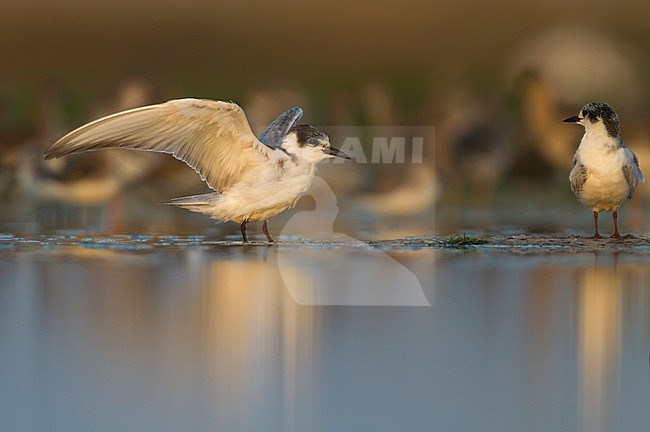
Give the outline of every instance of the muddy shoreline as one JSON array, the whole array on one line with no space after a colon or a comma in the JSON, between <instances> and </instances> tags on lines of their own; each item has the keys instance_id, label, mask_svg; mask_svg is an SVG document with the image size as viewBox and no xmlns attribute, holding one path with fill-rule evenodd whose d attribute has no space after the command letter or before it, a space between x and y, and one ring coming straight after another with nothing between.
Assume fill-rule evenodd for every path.
<instances>
[{"instance_id":1,"label":"muddy shoreline","mask_svg":"<svg viewBox=\"0 0 650 432\"><path fill-rule=\"evenodd\" d=\"M650 238L629 235L616 239L608 238L594 239L583 236L547 234L519 234L515 235L476 235L469 237L462 237L458 242L459 236L429 236L367 241L350 238L319 241L300 238L281 239L273 245L280 248L298 248L357 249L361 250L376 249L389 251L431 249L453 251L457 250L507 253L600 252L650 253ZM52 248L76 246L93 249L140 250L167 248L199 248L203 249L241 247L253 248L270 246L264 241L257 240L243 246L241 241L232 239L222 240L200 235L194 236L183 236L119 235L107 236L98 234L80 235L59 235L23 236L8 234L0 234L0 250L17 250L43 247Z\"/></svg>"},{"instance_id":2,"label":"muddy shoreline","mask_svg":"<svg viewBox=\"0 0 650 432\"><path fill-rule=\"evenodd\" d=\"M478 244L471 244L471 240L464 244L460 245L450 240L450 237L443 237L437 236L401 239L372 242L368 243L374 246L381 247L403 248L424 247L446 249L469 249L485 251L493 251L527 253L562 252L621 252L650 253L650 238L627 235L617 239L611 238L594 239L589 237L572 235L536 234L519 234L517 235L498 235L474 236Z\"/></svg>"}]
</instances>

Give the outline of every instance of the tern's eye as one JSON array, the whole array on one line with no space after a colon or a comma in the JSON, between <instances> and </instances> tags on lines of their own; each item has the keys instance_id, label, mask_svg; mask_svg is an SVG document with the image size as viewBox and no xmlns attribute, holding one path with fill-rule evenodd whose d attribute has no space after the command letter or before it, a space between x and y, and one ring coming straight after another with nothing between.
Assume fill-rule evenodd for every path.
<instances>
[{"instance_id":1,"label":"tern's eye","mask_svg":"<svg viewBox=\"0 0 650 432\"><path fill-rule=\"evenodd\" d=\"M318 145L319 141L317 138L310 138L307 142L308 144L313 146Z\"/></svg>"}]
</instances>

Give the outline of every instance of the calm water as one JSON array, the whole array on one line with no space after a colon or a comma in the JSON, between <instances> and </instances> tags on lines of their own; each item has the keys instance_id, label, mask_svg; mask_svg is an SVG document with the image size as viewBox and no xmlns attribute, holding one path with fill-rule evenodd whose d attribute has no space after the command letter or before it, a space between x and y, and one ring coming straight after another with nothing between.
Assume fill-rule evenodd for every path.
<instances>
[{"instance_id":1,"label":"calm water","mask_svg":"<svg viewBox=\"0 0 650 432\"><path fill-rule=\"evenodd\" d=\"M337 246L316 243L242 247L210 241L203 237L93 236L14 237L0 236L0 427L1 431L313 431L641 431L650 424L650 268L647 254L545 254L517 255L496 251L379 250L352 243Z\"/></svg>"}]
</instances>

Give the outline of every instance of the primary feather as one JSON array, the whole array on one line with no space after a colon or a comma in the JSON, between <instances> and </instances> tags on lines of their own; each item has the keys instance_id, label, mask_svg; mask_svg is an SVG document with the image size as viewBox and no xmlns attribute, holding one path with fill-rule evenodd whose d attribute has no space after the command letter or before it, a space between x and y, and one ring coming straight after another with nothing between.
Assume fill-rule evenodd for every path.
<instances>
[{"instance_id":1,"label":"primary feather","mask_svg":"<svg viewBox=\"0 0 650 432\"><path fill-rule=\"evenodd\" d=\"M251 166L268 159L271 149L258 140L252 131L243 111L236 103L195 99L179 99L156 105L147 106L121 112L96 120L71 132L56 142L45 154L47 159L59 157L75 153L111 148L142 150L168 153L183 161L196 170L209 187L216 191L221 192L229 187Z\"/></svg>"}]
</instances>

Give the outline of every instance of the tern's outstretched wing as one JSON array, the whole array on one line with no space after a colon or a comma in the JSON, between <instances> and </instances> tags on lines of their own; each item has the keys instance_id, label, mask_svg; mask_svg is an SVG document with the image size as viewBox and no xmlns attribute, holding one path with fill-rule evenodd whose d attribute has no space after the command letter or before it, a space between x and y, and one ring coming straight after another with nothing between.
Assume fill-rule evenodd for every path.
<instances>
[{"instance_id":1,"label":"tern's outstretched wing","mask_svg":"<svg viewBox=\"0 0 650 432\"><path fill-rule=\"evenodd\" d=\"M168 153L183 161L196 170L211 188L219 192L230 186L250 165L264 161L272 150L257 139L253 133L241 107L232 102L191 99L179 99L156 105L146 106L114 114L89 123L71 132L59 140L45 152L46 159L60 157L70 154L109 148L132 149Z\"/></svg>"},{"instance_id":2,"label":"tern's outstretched wing","mask_svg":"<svg viewBox=\"0 0 650 432\"><path fill-rule=\"evenodd\" d=\"M259 140L266 145L273 148L276 147L280 147L284 139L288 132L297 122L303 116L303 110L299 107L295 107L283 113L270 124L259 137Z\"/></svg>"}]
</instances>

